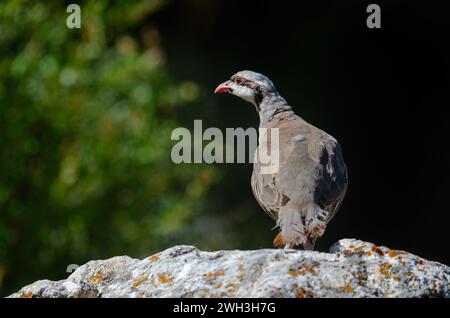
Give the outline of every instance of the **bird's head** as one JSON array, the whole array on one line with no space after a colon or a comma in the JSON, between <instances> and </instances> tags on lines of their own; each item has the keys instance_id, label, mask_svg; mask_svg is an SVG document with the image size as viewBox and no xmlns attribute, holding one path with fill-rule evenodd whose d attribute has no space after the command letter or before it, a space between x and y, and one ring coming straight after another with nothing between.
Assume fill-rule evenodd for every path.
<instances>
[{"instance_id":1,"label":"bird's head","mask_svg":"<svg viewBox=\"0 0 450 318\"><path fill-rule=\"evenodd\" d=\"M258 106L266 95L277 93L276 89L271 80L262 74L247 70L246 70L235 73L228 81L226 81L217 86L214 93L229 93L237 96L253 104L258 107Z\"/></svg>"}]
</instances>

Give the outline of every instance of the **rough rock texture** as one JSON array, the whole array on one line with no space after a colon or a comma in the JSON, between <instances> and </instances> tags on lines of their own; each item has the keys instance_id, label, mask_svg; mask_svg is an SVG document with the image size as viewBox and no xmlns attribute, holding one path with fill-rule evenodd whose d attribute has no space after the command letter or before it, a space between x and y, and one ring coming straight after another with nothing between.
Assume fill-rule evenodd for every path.
<instances>
[{"instance_id":1,"label":"rough rock texture","mask_svg":"<svg viewBox=\"0 0 450 318\"><path fill-rule=\"evenodd\" d=\"M56 282L41 280L25 287L9 297L450 297L450 268L437 262L428 261L406 252L399 251L352 239L343 239L333 245L329 253L272 249L248 251L227 251L203 252L192 246L176 246L142 260L121 256L105 260L91 261L80 267L66 279Z\"/></svg>"}]
</instances>

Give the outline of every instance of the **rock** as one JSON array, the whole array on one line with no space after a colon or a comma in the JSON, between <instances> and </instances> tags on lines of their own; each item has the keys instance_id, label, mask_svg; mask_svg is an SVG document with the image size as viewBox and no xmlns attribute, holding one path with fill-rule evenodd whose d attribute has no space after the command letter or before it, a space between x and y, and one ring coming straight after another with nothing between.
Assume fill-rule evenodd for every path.
<instances>
[{"instance_id":1,"label":"rock","mask_svg":"<svg viewBox=\"0 0 450 318\"><path fill-rule=\"evenodd\" d=\"M176 246L141 260L124 256L120 256L105 260L91 261L80 267L66 279L55 282L47 280L40 280L24 288L8 297L259 297L450 297L450 268L439 263L426 260L412 254L353 239L343 239L333 245L329 253L295 250L266 249L250 251L221 251L211 252L201 251L192 246Z\"/></svg>"}]
</instances>

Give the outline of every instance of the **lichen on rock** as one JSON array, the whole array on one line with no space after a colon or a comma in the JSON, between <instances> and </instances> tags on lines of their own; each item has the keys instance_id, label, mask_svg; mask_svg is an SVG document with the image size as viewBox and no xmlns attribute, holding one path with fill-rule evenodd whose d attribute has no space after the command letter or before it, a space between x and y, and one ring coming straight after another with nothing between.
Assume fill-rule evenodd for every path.
<instances>
[{"instance_id":1,"label":"lichen on rock","mask_svg":"<svg viewBox=\"0 0 450 318\"><path fill-rule=\"evenodd\" d=\"M91 261L80 267L66 279L58 281L41 280L23 288L9 297L25 298L42 297L173 297L298 297L306 298L325 297L450 297L450 268L442 264L426 260L409 253L353 239L343 239L334 244L328 254L314 251L267 249L244 251L237 250L208 252L199 250L192 246L176 246L141 260L122 255L106 260Z\"/></svg>"}]
</instances>

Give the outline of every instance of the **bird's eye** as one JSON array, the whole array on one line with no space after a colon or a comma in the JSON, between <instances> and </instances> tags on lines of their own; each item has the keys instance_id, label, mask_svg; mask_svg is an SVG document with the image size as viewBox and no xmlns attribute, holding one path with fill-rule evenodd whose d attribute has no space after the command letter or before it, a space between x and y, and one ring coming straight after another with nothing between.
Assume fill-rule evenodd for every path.
<instances>
[{"instance_id":1,"label":"bird's eye","mask_svg":"<svg viewBox=\"0 0 450 318\"><path fill-rule=\"evenodd\" d=\"M245 80L241 77L236 77L234 80L235 83L239 85L241 85Z\"/></svg>"}]
</instances>

